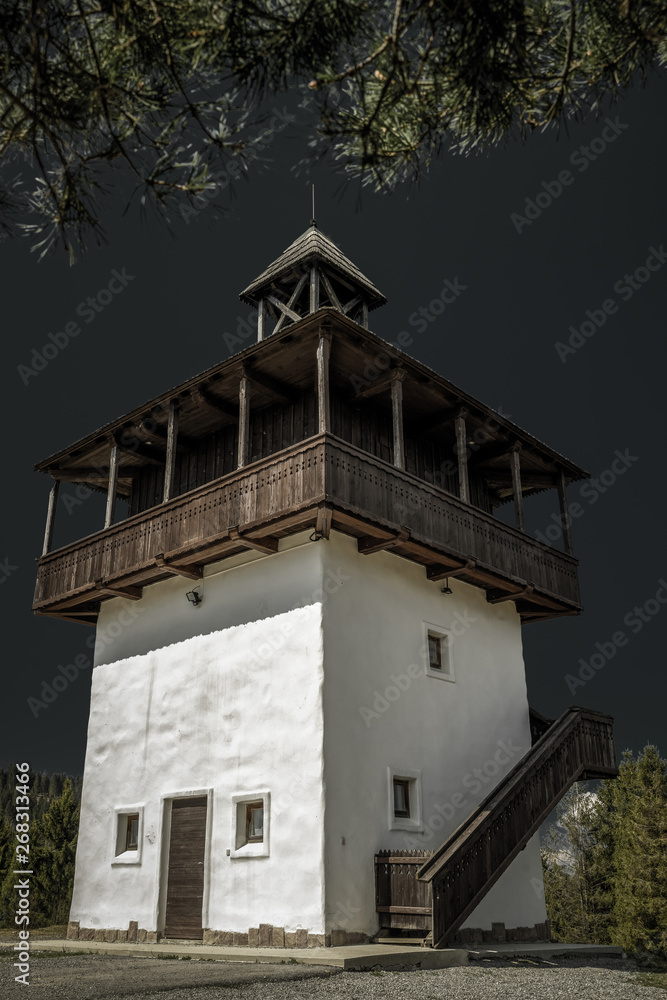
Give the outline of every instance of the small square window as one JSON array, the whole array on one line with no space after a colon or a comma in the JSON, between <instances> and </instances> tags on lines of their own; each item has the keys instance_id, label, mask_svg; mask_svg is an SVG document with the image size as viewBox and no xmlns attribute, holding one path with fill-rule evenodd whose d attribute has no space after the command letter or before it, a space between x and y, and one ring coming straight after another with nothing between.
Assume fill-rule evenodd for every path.
<instances>
[{"instance_id":1,"label":"small square window","mask_svg":"<svg viewBox=\"0 0 667 1000\"><path fill-rule=\"evenodd\" d=\"M246 843L261 843L263 840L263 822L264 806L262 800L246 804Z\"/></svg>"},{"instance_id":2,"label":"small square window","mask_svg":"<svg viewBox=\"0 0 667 1000\"><path fill-rule=\"evenodd\" d=\"M425 671L427 675L448 681L454 681L454 676L452 660L452 636L449 630L424 621L424 641L423 654L425 661Z\"/></svg>"},{"instance_id":3,"label":"small square window","mask_svg":"<svg viewBox=\"0 0 667 1000\"><path fill-rule=\"evenodd\" d=\"M117 807L114 811L114 833L112 865L141 864L143 830L143 806L139 805Z\"/></svg>"},{"instance_id":4,"label":"small square window","mask_svg":"<svg viewBox=\"0 0 667 1000\"><path fill-rule=\"evenodd\" d=\"M388 767L388 812L389 830L414 831L423 831L421 801L421 772L417 770Z\"/></svg>"},{"instance_id":5,"label":"small square window","mask_svg":"<svg viewBox=\"0 0 667 1000\"><path fill-rule=\"evenodd\" d=\"M232 824L230 854L230 858L247 858L264 857L269 855L270 795L269 791L256 791L232 795Z\"/></svg>"},{"instance_id":6,"label":"small square window","mask_svg":"<svg viewBox=\"0 0 667 1000\"><path fill-rule=\"evenodd\" d=\"M409 791L410 781L406 779L394 777L393 782L394 810L394 816L400 818L410 818L410 793Z\"/></svg>"},{"instance_id":7,"label":"small square window","mask_svg":"<svg viewBox=\"0 0 667 1000\"><path fill-rule=\"evenodd\" d=\"M128 851L132 850L136 851L138 848L139 816L138 812L133 814L129 814L125 817L126 827L125 850Z\"/></svg>"}]
</instances>

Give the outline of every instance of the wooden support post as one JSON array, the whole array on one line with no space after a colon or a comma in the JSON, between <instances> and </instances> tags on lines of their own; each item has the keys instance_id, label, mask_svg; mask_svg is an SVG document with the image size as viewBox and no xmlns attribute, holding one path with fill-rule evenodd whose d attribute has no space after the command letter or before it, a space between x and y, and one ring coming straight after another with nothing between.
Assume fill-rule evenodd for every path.
<instances>
[{"instance_id":1,"label":"wooden support post","mask_svg":"<svg viewBox=\"0 0 667 1000\"><path fill-rule=\"evenodd\" d=\"M116 495L118 476L118 447L115 443L111 445L110 453L108 486L104 528L110 527L114 521Z\"/></svg>"},{"instance_id":2,"label":"wooden support post","mask_svg":"<svg viewBox=\"0 0 667 1000\"><path fill-rule=\"evenodd\" d=\"M331 341L331 332L329 327L323 326L320 331L320 337L317 350L317 391L318 413L318 433L325 433L330 431L329 369L329 365Z\"/></svg>"},{"instance_id":3,"label":"wooden support post","mask_svg":"<svg viewBox=\"0 0 667 1000\"><path fill-rule=\"evenodd\" d=\"M516 527L521 531L525 531L525 526L523 508L523 501L521 480L520 459L520 444L514 444L510 451L510 462L514 500L515 509Z\"/></svg>"},{"instance_id":4,"label":"wooden support post","mask_svg":"<svg viewBox=\"0 0 667 1000\"><path fill-rule=\"evenodd\" d=\"M258 342L266 338L268 334L267 327L267 313L265 300L262 296L258 304L258 334L257 338Z\"/></svg>"},{"instance_id":5,"label":"wooden support post","mask_svg":"<svg viewBox=\"0 0 667 1000\"><path fill-rule=\"evenodd\" d=\"M176 448L178 429L178 404L176 400L171 400L169 406L165 465L163 495L163 502L170 500L173 494L175 475L175 470Z\"/></svg>"},{"instance_id":6,"label":"wooden support post","mask_svg":"<svg viewBox=\"0 0 667 1000\"><path fill-rule=\"evenodd\" d=\"M361 324L364 328L368 329L368 305L366 300L364 299L362 303L362 320Z\"/></svg>"},{"instance_id":7,"label":"wooden support post","mask_svg":"<svg viewBox=\"0 0 667 1000\"><path fill-rule=\"evenodd\" d=\"M393 429L393 465L401 470L405 467L403 412L403 392L402 385L405 374L402 370L394 375L391 386L392 419Z\"/></svg>"},{"instance_id":8,"label":"wooden support post","mask_svg":"<svg viewBox=\"0 0 667 1000\"><path fill-rule=\"evenodd\" d=\"M311 265L310 274L310 313L316 312L319 308L319 271L317 265Z\"/></svg>"},{"instance_id":9,"label":"wooden support post","mask_svg":"<svg viewBox=\"0 0 667 1000\"><path fill-rule=\"evenodd\" d=\"M567 484L564 472L560 469L558 477L557 485L560 509L560 513L563 536L564 550L571 555L573 554L573 549L570 520L566 494Z\"/></svg>"},{"instance_id":10,"label":"wooden support post","mask_svg":"<svg viewBox=\"0 0 667 1000\"><path fill-rule=\"evenodd\" d=\"M459 486L459 496L462 501L468 503L470 502L470 495L468 475L467 452L468 450L466 436L466 419L468 412L465 408L461 408L457 414L455 422Z\"/></svg>"},{"instance_id":11,"label":"wooden support post","mask_svg":"<svg viewBox=\"0 0 667 1000\"><path fill-rule=\"evenodd\" d=\"M49 496L45 532L43 545L42 556L47 554L51 550L58 496L60 483L57 479L52 485Z\"/></svg>"},{"instance_id":12,"label":"wooden support post","mask_svg":"<svg viewBox=\"0 0 667 1000\"><path fill-rule=\"evenodd\" d=\"M238 457L237 468L243 468L248 464L250 448L250 407L251 387L250 382L247 376L243 374L240 380L239 387L239 413L238 436Z\"/></svg>"}]
</instances>

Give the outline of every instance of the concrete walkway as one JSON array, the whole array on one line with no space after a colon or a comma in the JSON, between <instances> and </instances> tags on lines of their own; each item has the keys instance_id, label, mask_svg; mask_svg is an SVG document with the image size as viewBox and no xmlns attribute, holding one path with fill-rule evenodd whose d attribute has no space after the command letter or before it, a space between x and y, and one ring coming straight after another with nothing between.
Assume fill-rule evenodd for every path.
<instances>
[{"instance_id":1,"label":"concrete walkway","mask_svg":"<svg viewBox=\"0 0 667 1000\"><path fill-rule=\"evenodd\" d=\"M239 963L300 964L334 967L346 971L363 971L372 969L407 968L435 969L467 965L470 959L496 958L507 959L518 958L547 960L558 957L622 957L622 949L612 946L529 943L482 945L466 948L435 950L421 947L392 945L360 945L326 948L293 949L207 946L191 943L178 943L138 944L70 941L63 939L46 940L34 939L30 942L30 952L47 952L51 954L97 954L151 958L172 956L177 958ZM13 944L2 942L0 952L13 950Z\"/></svg>"}]
</instances>

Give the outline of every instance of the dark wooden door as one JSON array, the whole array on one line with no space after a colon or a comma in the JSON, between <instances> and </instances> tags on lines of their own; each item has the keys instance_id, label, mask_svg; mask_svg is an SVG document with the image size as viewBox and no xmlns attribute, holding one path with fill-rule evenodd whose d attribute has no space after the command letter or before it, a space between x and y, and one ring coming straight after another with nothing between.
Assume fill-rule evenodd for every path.
<instances>
[{"instance_id":1,"label":"dark wooden door","mask_svg":"<svg viewBox=\"0 0 667 1000\"><path fill-rule=\"evenodd\" d=\"M203 938L202 918L207 801L206 797L175 799L172 804L166 906L165 936L169 938L180 938L199 939Z\"/></svg>"}]
</instances>

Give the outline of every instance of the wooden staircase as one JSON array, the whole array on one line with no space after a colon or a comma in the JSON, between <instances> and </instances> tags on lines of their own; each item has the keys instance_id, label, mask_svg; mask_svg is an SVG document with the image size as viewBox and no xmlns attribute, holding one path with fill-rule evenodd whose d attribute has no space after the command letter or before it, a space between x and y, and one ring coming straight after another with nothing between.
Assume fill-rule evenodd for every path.
<instances>
[{"instance_id":1,"label":"wooden staircase","mask_svg":"<svg viewBox=\"0 0 667 1000\"><path fill-rule=\"evenodd\" d=\"M618 775L613 739L613 717L594 711L571 706L555 723L531 718L531 727L536 741L530 750L440 848L432 854L416 872L417 879L432 886L432 946L442 949L527 843L572 784L579 780L608 778Z\"/></svg>"}]
</instances>

